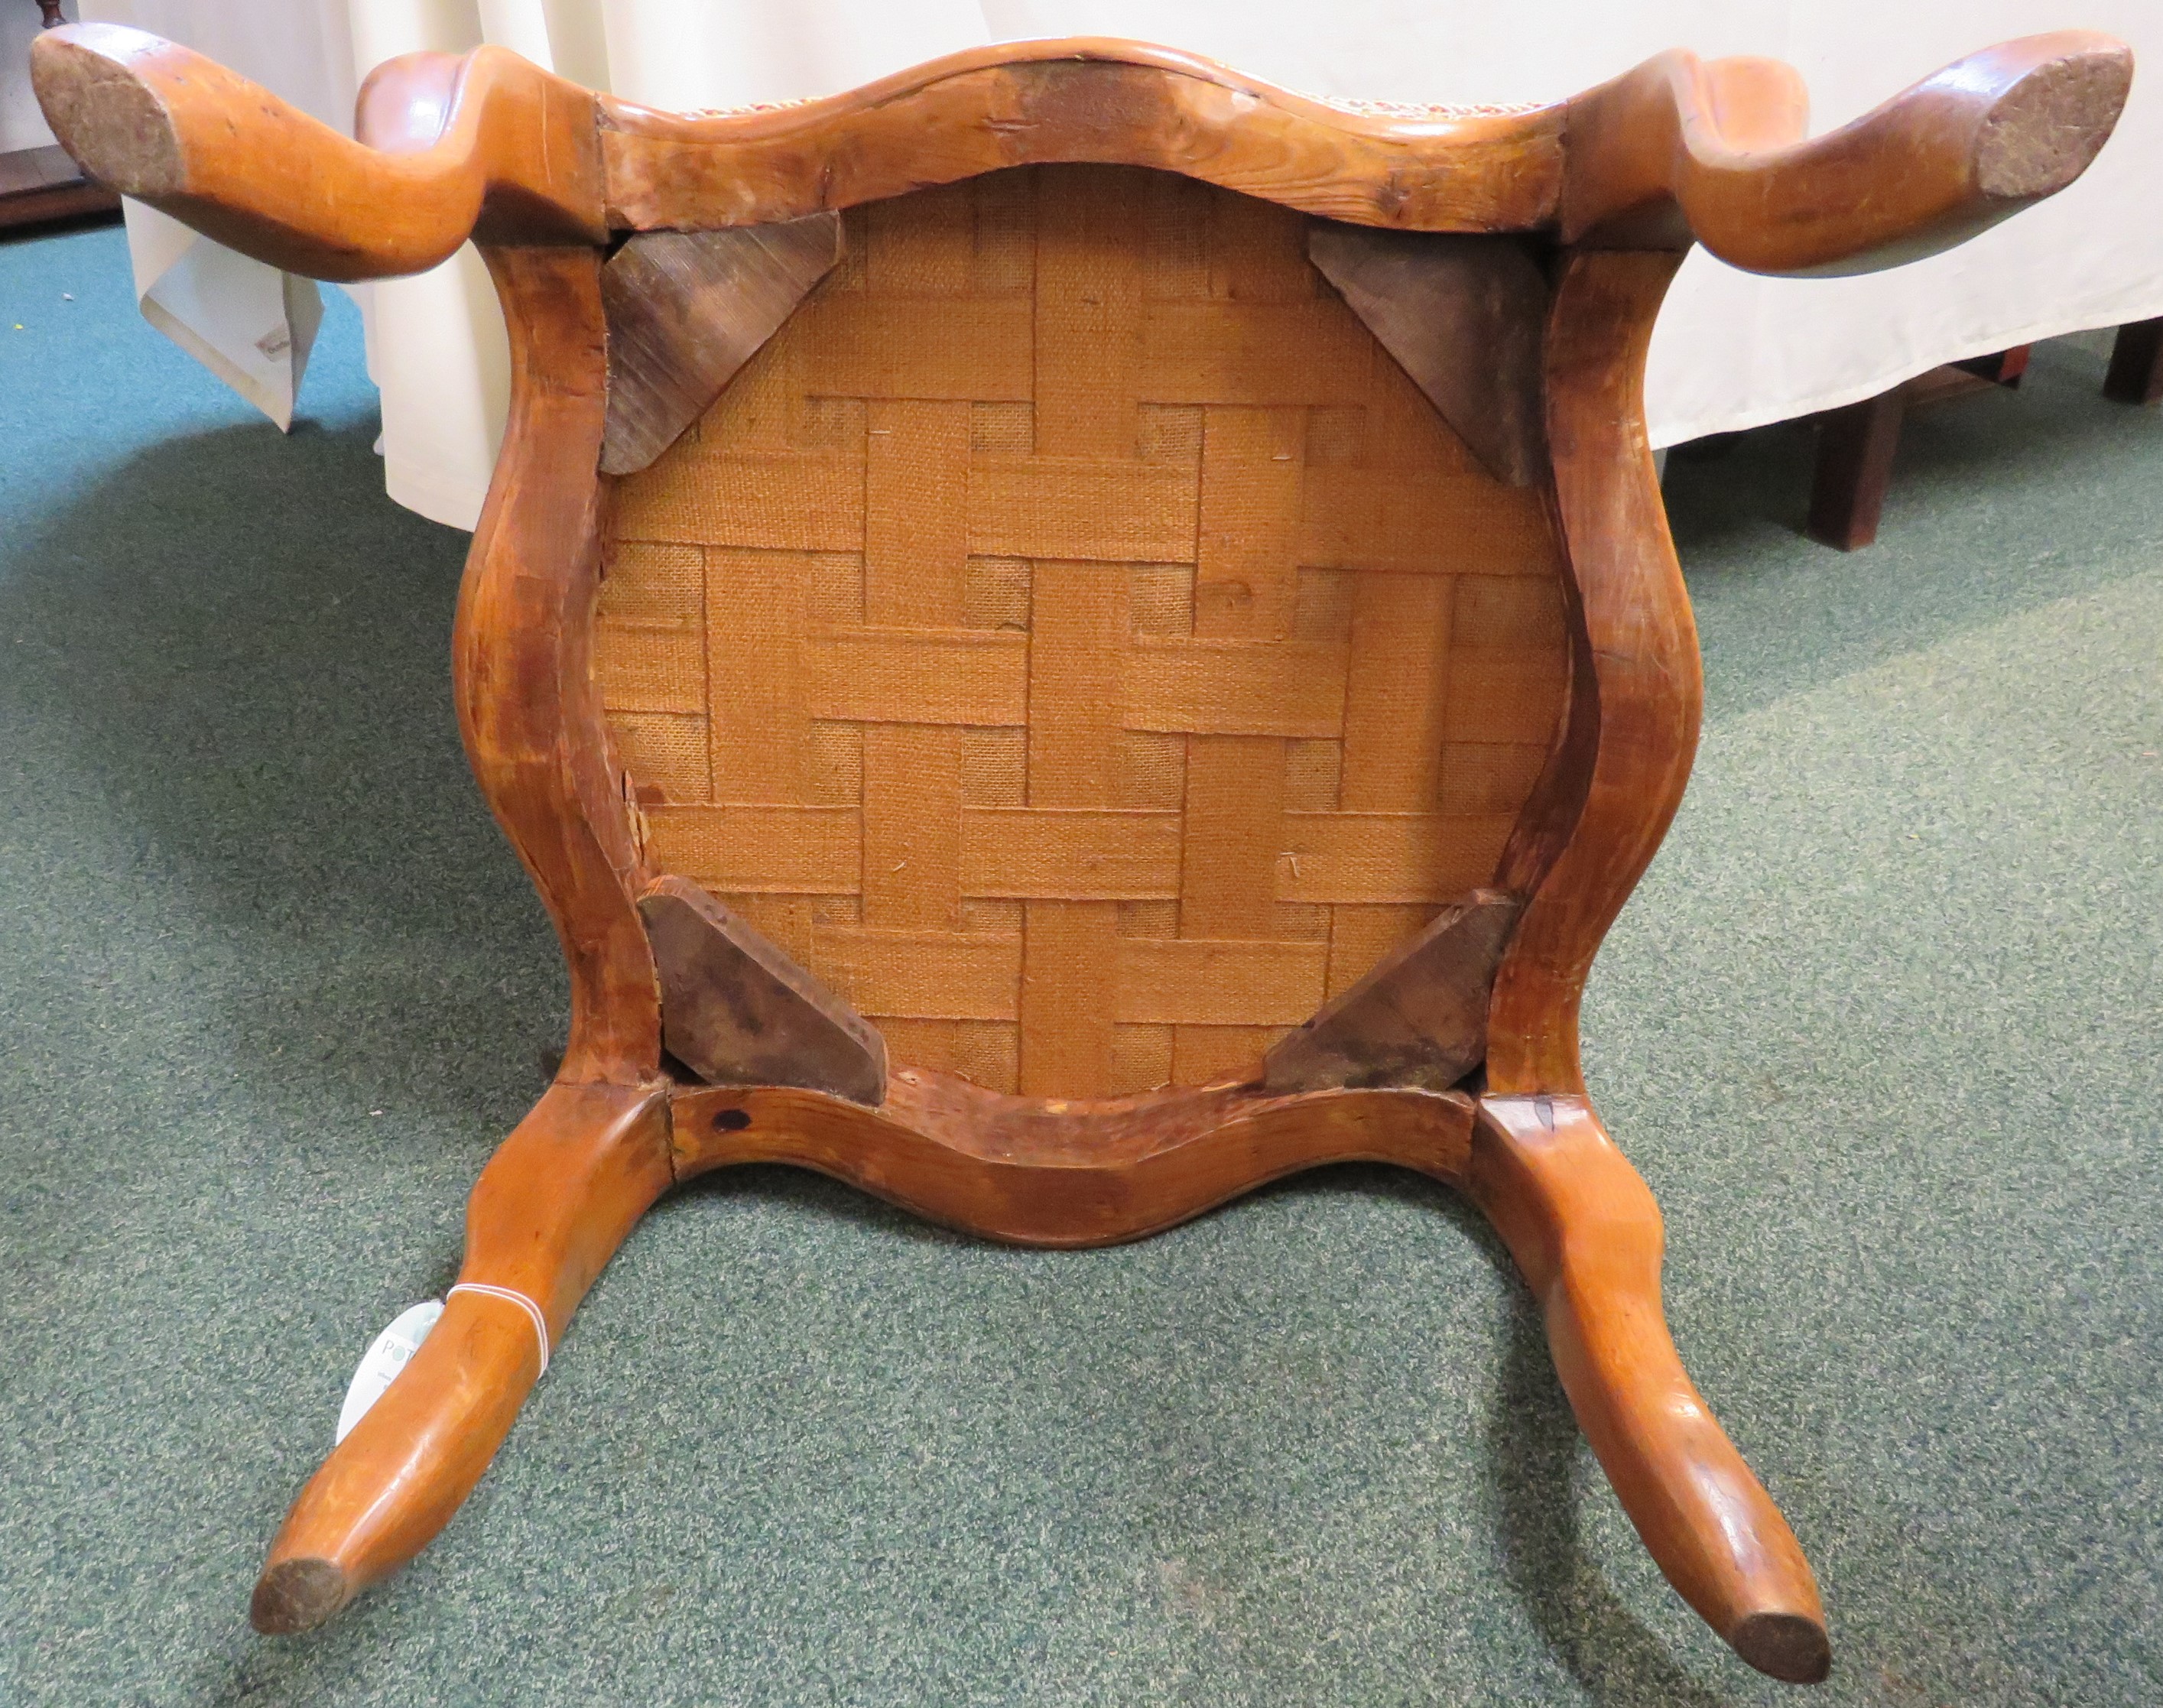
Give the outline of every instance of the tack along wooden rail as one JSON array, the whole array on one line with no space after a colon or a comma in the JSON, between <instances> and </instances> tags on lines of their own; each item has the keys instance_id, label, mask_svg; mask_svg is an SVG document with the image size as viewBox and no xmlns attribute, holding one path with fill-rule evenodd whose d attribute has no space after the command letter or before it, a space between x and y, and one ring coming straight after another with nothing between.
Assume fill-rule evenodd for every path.
<instances>
[{"instance_id":1,"label":"tack along wooden rail","mask_svg":"<svg viewBox=\"0 0 2163 1708\"><path fill-rule=\"evenodd\" d=\"M469 565L453 645L458 711L476 776L558 925L573 989L570 1040L555 1083L486 1167L470 1203L464 1280L505 1291L458 1293L422 1352L300 1494L255 1590L255 1623L275 1632L316 1626L426 1545L479 1479L589 1283L656 1197L708 1168L794 1161L995 1239L1079 1246L1145 1236L1283 1174L1342 1159L1385 1160L1459 1185L1494 1220L1542 1305L1563 1386L1642 1538L1680 1594L1753 1665L1785 1679L1823 1678L1831 1655L1818 1590L1794 1536L1687 1380L1661 1317L1659 1213L1587 1101L1576 1029L1589 966L1680 801L1698 731L1699 656L1642 428L1642 357L1665 286L1690 242L1754 270L1814 274L1887 265L1951 244L2072 181L2108 138L2131 76L2122 46L2074 32L1993 47L1815 139L1787 67L1668 54L1571 102L1528 110L1381 109L1296 97L1177 52L1097 39L979 50L822 102L735 114L659 114L573 87L499 50L393 61L369 81L353 142L187 51L128 29L79 25L39 41L34 77L55 131L92 176L277 265L343 280L420 270L475 238L499 285L514 359L511 421Z\"/></svg>"}]
</instances>

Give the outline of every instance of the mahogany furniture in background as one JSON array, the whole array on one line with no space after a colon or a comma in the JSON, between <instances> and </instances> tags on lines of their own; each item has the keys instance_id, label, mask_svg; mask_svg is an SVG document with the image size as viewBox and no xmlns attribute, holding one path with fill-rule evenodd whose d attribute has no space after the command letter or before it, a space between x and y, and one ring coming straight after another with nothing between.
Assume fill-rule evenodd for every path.
<instances>
[{"instance_id":1,"label":"mahogany furniture in background","mask_svg":"<svg viewBox=\"0 0 2163 1708\"><path fill-rule=\"evenodd\" d=\"M83 176L65 149L55 144L0 153L0 230L95 214L118 213L120 204L117 194Z\"/></svg>"},{"instance_id":2,"label":"mahogany furniture in background","mask_svg":"<svg viewBox=\"0 0 2163 1708\"><path fill-rule=\"evenodd\" d=\"M1569 103L1524 110L1381 108L1297 97L1178 53L1116 41L1019 45L959 55L842 97L771 111L673 116L594 96L499 50L391 61L363 90L355 144L198 56L132 31L75 27L38 44L36 86L55 132L93 176L276 266L343 280L423 270L474 236L499 284L514 358L511 425L469 560L453 647L462 727L479 781L557 921L573 988L570 1040L554 1083L479 1177L460 1284L425 1347L303 1491L274 1544L252 1610L265 1632L317 1626L432 1538L479 1480L596 1272L658 1195L699 1171L758 1160L801 1163L987 1238L1073 1247L1141 1238L1286 1173L1345 1158L1390 1160L1459 1185L1491 1217L1542 1303L1562 1384L1641 1536L1679 1593L1751 1663L1785 1679L1823 1678L1830 1656L1818 1591L1794 1535L1689 1381L1663 1323L1659 1213L1586 1098L1576 1027L1590 963L1678 806L1699 726L1700 660L1640 416L1642 357L1664 289L1692 240L1748 269L1797 274L1884 266L1954 243L2073 180L2115 123L2131 60L2106 37L2043 35L1980 53L1836 134L1803 141L1796 77L1778 63L1668 54Z\"/></svg>"},{"instance_id":3,"label":"mahogany furniture in background","mask_svg":"<svg viewBox=\"0 0 2163 1708\"><path fill-rule=\"evenodd\" d=\"M1905 418L1910 411L1988 390L1993 386L2017 389L2028 364L2030 346L2024 345L1933 369L1883 393L1821 414L1806 532L1813 539L1841 550L1855 550L1875 542ZM2124 324L2117 330L2103 391L2112 401L2144 406L2163 400L2163 318Z\"/></svg>"},{"instance_id":4,"label":"mahogany furniture in background","mask_svg":"<svg viewBox=\"0 0 2163 1708\"><path fill-rule=\"evenodd\" d=\"M2152 405L2163 400L2163 317L2123 325L2117 333L2103 388L2105 396L2113 401L2139 406Z\"/></svg>"},{"instance_id":5,"label":"mahogany furniture in background","mask_svg":"<svg viewBox=\"0 0 2163 1708\"><path fill-rule=\"evenodd\" d=\"M0 229L118 210L118 196L111 190L86 180L65 149L55 144L0 152ZM59 0L34 0L41 13L41 29L52 29L64 24Z\"/></svg>"},{"instance_id":6,"label":"mahogany furniture in background","mask_svg":"<svg viewBox=\"0 0 2163 1708\"><path fill-rule=\"evenodd\" d=\"M2023 345L1995 354L1937 367L1874 396L1819 415L1819 433L1806 532L1820 542L1847 552L1875 542L1904 425L1909 411L1987 391L1995 385L2016 390L2029 363L2029 346Z\"/></svg>"}]
</instances>

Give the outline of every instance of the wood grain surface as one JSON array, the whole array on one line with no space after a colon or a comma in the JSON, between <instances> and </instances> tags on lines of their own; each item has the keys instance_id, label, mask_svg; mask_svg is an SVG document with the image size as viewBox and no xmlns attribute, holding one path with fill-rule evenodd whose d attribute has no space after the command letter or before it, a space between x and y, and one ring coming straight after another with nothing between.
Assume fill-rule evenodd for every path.
<instances>
[{"instance_id":1,"label":"wood grain surface","mask_svg":"<svg viewBox=\"0 0 2163 1708\"><path fill-rule=\"evenodd\" d=\"M1542 1311L1557 1370L1577 1417L1647 1548L1684 1599L1752 1665L1777 1678L1803 1684L1823 1680L1831 1667L1825 1615L1813 1574L1789 1527L1718 1424L1685 1372L1667 1330L1660 1295L1663 1229L1654 1198L1580 1097L1489 1097L1480 1100L1465 1189L1503 1236Z\"/></svg>"},{"instance_id":2,"label":"wood grain surface","mask_svg":"<svg viewBox=\"0 0 2163 1708\"><path fill-rule=\"evenodd\" d=\"M1419 1086L1438 1090L1453 1087L1485 1061L1487 1014L1495 971L1521 908L1517 897L1484 888L1447 905L1424 930L1390 951L1375 967L1270 1049L1265 1061L1264 1085L1279 1092L1333 1087Z\"/></svg>"},{"instance_id":3,"label":"wood grain surface","mask_svg":"<svg viewBox=\"0 0 2163 1708\"><path fill-rule=\"evenodd\" d=\"M481 47L464 58L421 54L389 61L373 74L360 94L356 143L202 55L134 29L91 23L41 33L32 50L33 86L55 134L92 178L270 265L321 279L346 280L423 271L446 259L470 235L485 242L601 243L607 236L593 96L501 48Z\"/></svg>"},{"instance_id":4,"label":"wood grain surface","mask_svg":"<svg viewBox=\"0 0 2163 1708\"><path fill-rule=\"evenodd\" d=\"M639 898L661 982L664 1044L672 1056L709 1084L797 1086L874 1106L884 1096L887 1056L882 1037L833 993L694 883L664 874Z\"/></svg>"},{"instance_id":5,"label":"wood grain surface","mask_svg":"<svg viewBox=\"0 0 2163 1708\"><path fill-rule=\"evenodd\" d=\"M1559 191L1563 109L1402 108L1302 97L1194 55L1134 41L1085 38L1003 44L967 50L825 100L730 113L673 115L605 97L601 107L611 218L632 228L760 223L868 202L1010 166L1056 163L1117 164L1170 170L1304 211L1362 223L1445 230L1521 229L1551 218Z\"/></svg>"},{"instance_id":6,"label":"wood grain surface","mask_svg":"<svg viewBox=\"0 0 2163 1708\"><path fill-rule=\"evenodd\" d=\"M1659 304L1681 257L1675 252L1590 251L1574 253L1564 263L1546 338L1548 427L1573 642L1569 716L1500 866L1498 887L1529 898L1496 975L1489 1017L1488 1086L1500 1093L1582 1092L1577 1020L1586 977L1605 935L1655 853L1681 799L1694 755L1702 701L1702 673L1693 615L1669 535L1642 418L1642 366Z\"/></svg>"},{"instance_id":7,"label":"wood grain surface","mask_svg":"<svg viewBox=\"0 0 2163 1708\"><path fill-rule=\"evenodd\" d=\"M257 1630L285 1633L322 1625L363 1589L398 1569L440 1531L486 1470L540 1371L542 1358L532 1323L522 1309L501 1299L463 1292L453 1295L422 1348L303 1489L273 1543L250 1607ZM490 1159L469 1200L461 1281L515 1289L545 1312L552 1344L559 1340L585 1291L640 1217L672 1182L666 1095L657 1087L556 1085Z\"/></svg>"},{"instance_id":8,"label":"wood grain surface","mask_svg":"<svg viewBox=\"0 0 2163 1708\"><path fill-rule=\"evenodd\" d=\"M1406 108L1299 97L1189 55L1108 39L1011 44L971 50L827 100L725 114L664 114L579 89L497 48L467 56L410 55L380 68L361 94L358 145L191 51L119 25L75 25L42 33L32 51L34 84L55 134L93 178L160 207L244 252L315 277L354 279L424 270L473 233L486 242L600 242L608 231L765 226L1018 165L1081 162L1161 168L1343 222L1425 232L1537 231L1605 247L1706 247L1737 266L1778 274L1862 270L1935 253L2073 181L2109 136L2130 84L2130 52L2110 38L2080 31L2031 37L1972 55L1834 134L1805 140L1800 84L1788 68L1761 59L1704 62L1679 50L1567 103L1518 109Z\"/></svg>"},{"instance_id":9,"label":"wood grain surface","mask_svg":"<svg viewBox=\"0 0 2163 1708\"><path fill-rule=\"evenodd\" d=\"M1309 231L1309 253L1315 264L1492 475L1516 486L1543 485L1547 474L1541 343L1551 294L1539 265L1524 242L1506 237L1384 231L1318 220Z\"/></svg>"},{"instance_id":10,"label":"wood grain surface","mask_svg":"<svg viewBox=\"0 0 2163 1708\"><path fill-rule=\"evenodd\" d=\"M678 1171L683 1178L715 1168L754 1162L787 1162L822 1171L936 1222L1006 1243L1045 1247L1099 1246L1139 1239L1185 1221L1278 1177L1338 1161L1389 1161L1450 1181L1461 1176L1469 1152L1472 1101L1460 1092L1331 1090L1285 1098L1239 1086L1174 1089L1125 1099L1072 1102L1003 1096L929 1069L900 1069L877 1110L815 1092L781 1088L683 1090L672 1103Z\"/></svg>"},{"instance_id":11,"label":"wood grain surface","mask_svg":"<svg viewBox=\"0 0 2163 1708\"><path fill-rule=\"evenodd\" d=\"M484 795L526 868L558 930L571 984L570 1033L559 1079L642 1084L659 1071L659 988L645 929L632 898L647 882L620 773L611 760L593 669L593 613L600 574L602 495L595 476L605 405L605 334L596 250L536 246L484 251L505 308L511 356L511 418L464 571L452 639L453 691L467 755Z\"/></svg>"},{"instance_id":12,"label":"wood grain surface","mask_svg":"<svg viewBox=\"0 0 2163 1708\"><path fill-rule=\"evenodd\" d=\"M600 464L603 474L631 474L648 466L710 407L731 380L841 257L840 217L823 212L783 223L691 233L652 232L634 235L610 256L602 271L602 295L608 322L608 406Z\"/></svg>"},{"instance_id":13,"label":"wood grain surface","mask_svg":"<svg viewBox=\"0 0 2163 1708\"><path fill-rule=\"evenodd\" d=\"M2032 36L1987 49L1935 74L1840 129L1804 141L1806 98L1794 71L1773 60L1700 61L1687 51L1669 52L1568 103L1569 143L1558 234L1564 242L1617 248L1685 248L1693 239L1734 266L1765 274L1846 274L1896 265L1953 246L2077 179L2110 135L2131 86L2131 51L2111 37L2077 30Z\"/></svg>"}]
</instances>

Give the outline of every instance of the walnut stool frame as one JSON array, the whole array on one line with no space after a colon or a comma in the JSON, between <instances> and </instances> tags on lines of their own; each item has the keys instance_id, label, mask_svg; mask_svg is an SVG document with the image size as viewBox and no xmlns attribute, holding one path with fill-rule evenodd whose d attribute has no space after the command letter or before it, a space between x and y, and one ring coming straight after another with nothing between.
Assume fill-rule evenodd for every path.
<instances>
[{"instance_id":1,"label":"walnut stool frame","mask_svg":"<svg viewBox=\"0 0 2163 1708\"><path fill-rule=\"evenodd\" d=\"M474 771L559 930L573 998L561 1071L474 1187L461 1283L425 1347L303 1490L272 1547L252 1611L266 1632L315 1627L419 1551L474 1487L596 1272L661 1193L702 1171L762 1160L814 1167L952 1226L1017 1244L1083 1247L1144 1237L1294 1171L1350 1158L1393 1161L1459 1187L1490 1217L1542 1304L1562 1385L1641 1537L1676 1590L1751 1664L1809 1682L1830 1665L1820 1598L1795 1537L1689 1381L1663 1321L1659 1212L1587 1101L1577 1028L1587 969L1678 807L1700 724L1700 657L1641 420L1641 376L1655 312L1689 244L1768 274L1859 272L1946 248L2073 181L2106 140L2129 86L2130 55L2101 35L2045 34L1985 50L1815 139L1796 75L1778 62L1667 54L1571 102L1527 109L1412 109L1298 97L1184 55L1115 40L1020 45L964 54L830 100L751 112L676 116L593 95L498 49L394 60L368 80L354 143L191 52L123 28L76 25L39 39L34 81L55 133L91 176L269 264L332 280L416 273L474 239L500 289L514 369L511 422L467 568L453 640L458 705Z\"/></svg>"}]
</instances>

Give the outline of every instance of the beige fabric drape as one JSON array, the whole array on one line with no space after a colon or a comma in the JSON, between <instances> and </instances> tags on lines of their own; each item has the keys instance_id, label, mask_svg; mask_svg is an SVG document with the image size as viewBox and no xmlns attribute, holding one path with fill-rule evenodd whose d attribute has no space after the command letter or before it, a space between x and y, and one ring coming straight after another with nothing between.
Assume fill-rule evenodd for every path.
<instances>
[{"instance_id":1,"label":"beige fabric drape","mask_svg":"<svg viewBox=\"0 0 2163 1708\"><path fill-rule=\"evenodd\" d=\"M1786 417L1867 396L1935 364L2062 332L2163 315L2163 223L2153 218L2154 184L2163 173L2163 6L2155 0L1921 0L1899 8L1857 0L1527 0L1511 6L1422 0L83 0L86 15L147 28L210 53L343 129L360 74L395 53L500 42L579 81L662 107L717 107L825 93L977 42L1076 34L1138 36L1201 52L1298 90L1408 101L1503 102L1558 99L1667 47L1773 55L1797 65L1812 87L1819 129L1842 123L1943 63L2000 39L2071 25L2108 30L2131 42L2143 62L2120 132L2081 184L1952 254L1888 274L1836 281L1755 280L1696 254L1679 275L1653 344L1647 401L1655 444ZM431 275L362 288L372 375L383 392L385 486L398 502L461 527L476 518L503 421L505 354L492 293L470 249ZM313 291L129 210L131 245L145 312L284 425L306 352Z\"/></svg>"}]
</instances>

